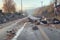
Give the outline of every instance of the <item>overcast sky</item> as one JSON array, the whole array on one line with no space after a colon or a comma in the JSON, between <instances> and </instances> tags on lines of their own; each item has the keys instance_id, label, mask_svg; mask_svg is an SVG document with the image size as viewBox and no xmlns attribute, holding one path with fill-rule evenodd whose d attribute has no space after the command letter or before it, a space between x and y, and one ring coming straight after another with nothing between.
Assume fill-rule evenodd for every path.
<instances>
[{"instance_id":1,"label":"overcast sky","mask_svg":"<svg viewBox=\"0 0 60 40\"><path fill-rule=\"evenodd\" d=\"M23 6L24 11L26 9L30 9L40 7L44 5L47 6L45 5L49 5L52 0L22 0ZM19 10L20 10L21 0L14 0L16 4L16 8ZM0 10L2 7L2 0L0 0ZM42 1L43 1L43 2L42 3Z\"/></svg>"}]
</instances>

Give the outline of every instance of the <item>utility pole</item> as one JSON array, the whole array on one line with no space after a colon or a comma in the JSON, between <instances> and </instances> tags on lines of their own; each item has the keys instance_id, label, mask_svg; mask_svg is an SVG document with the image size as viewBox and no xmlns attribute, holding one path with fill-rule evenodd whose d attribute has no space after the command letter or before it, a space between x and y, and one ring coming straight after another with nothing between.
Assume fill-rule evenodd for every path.
<instances>
[{"instance_id":1,"label":"utility pole","mask_svg":"<svg viewBox=\"0 0 60 40\"><path fill-rule=\"evenodd\" d=\"M21 13L23 13L22 5L23 7L22 3L22 0L21 1Z\"/></svg>"},{"instance_id":2,"label":"utility pole","mask_svg":"<svg viewBox=\"0 0 60 40\"><path fill-rule=\"evenodd\" d=\"M55 8L57 5L57 0L55 0Z\"/></svg>"},{"instance_id":3,"label":"utility pole","mask_svg":"<svg viewBox=\"0 0 60 40\"><path fill-rule=\"evenodd\" d=\"M55 17L57 17L57 10L56 12L57 7L56 9L57 4L57 0L55 0L54 5L55 6L54 11Z\"/></svg>"},{"instance_id":4,"label":"utility pole","mask_svg":"<svg viewBox=\"0 0 60 40\"><path fill-rule=\"evenodd\" d=\"M41 5L43 8L43 1L41 0Z\"/></svg>"}]
</instances>

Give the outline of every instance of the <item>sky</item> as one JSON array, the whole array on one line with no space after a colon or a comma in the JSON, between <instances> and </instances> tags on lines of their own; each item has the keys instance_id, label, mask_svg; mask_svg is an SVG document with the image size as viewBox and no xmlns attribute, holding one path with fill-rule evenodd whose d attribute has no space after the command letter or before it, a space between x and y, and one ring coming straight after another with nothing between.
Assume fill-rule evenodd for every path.
<instances>
[{"instance_id":1,"label":"sky","mask_svg":"<svg viewBox=\"0 0 60 40\"><path fill-rule=\"evenodd\" d=\"M23 8L22 6L23 10L35 8L48 5L51 4L49 3L53 1L51 0L22 0ZM21 9L21 0L14 0L16 4L16 9L19 10ZM1 9L3 5L2 4L4 3L2 2L4 1L0 0L0 9Z\"/></svg>"},{"instance_id":2,"label":"sky","mask_svg":"<svg viewBox=\"0 0 60 40\"><path fill-rule=\"evenodd\" d=\"M23 0L23 8L29 9L30 7L30 9L40 7L45 5L45 6L50 4L51 0Z\"/></svg>"}]
</instances>

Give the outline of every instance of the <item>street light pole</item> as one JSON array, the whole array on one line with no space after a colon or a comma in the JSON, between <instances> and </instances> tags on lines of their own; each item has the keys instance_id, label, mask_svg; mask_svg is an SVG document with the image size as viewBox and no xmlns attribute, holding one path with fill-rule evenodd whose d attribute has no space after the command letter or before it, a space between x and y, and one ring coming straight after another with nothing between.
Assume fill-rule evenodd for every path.
<instances>
[{"instance_id":1,"label":"street light pole","mask_svg":"<svg viewBox=\"0 0 60 40\"><path fill-rule=\"evenodd\" d=\"M22 0L21 1L21 14L22 12Z\"/></svg>"}]
</instances>

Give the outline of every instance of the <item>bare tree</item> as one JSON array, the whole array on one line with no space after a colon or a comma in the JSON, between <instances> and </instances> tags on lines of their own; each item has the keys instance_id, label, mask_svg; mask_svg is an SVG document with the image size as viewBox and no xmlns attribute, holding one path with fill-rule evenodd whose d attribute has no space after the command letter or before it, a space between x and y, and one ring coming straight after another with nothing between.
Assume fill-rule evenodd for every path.
<instances>
[{"instance_id":1,"label":"bare tree","mask_svg":"<svg viewBox=\"0 0 60 40\"><path fill-rule=\"evenodd\" d=\"M15 4L13 0L4 0L3 7L4 12L10 13L15 12L16 8L15 9Z\"/></svg>"}]
</instances>

